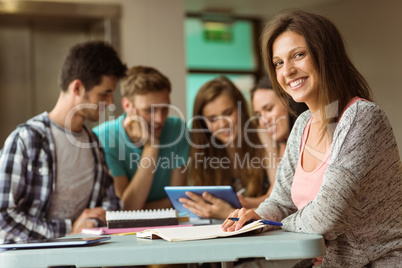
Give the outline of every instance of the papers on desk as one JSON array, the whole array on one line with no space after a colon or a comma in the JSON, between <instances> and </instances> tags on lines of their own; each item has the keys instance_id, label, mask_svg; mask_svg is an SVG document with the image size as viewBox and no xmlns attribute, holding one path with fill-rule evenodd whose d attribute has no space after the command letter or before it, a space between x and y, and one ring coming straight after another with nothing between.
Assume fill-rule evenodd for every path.
<instances>
[{"instance_id":1,"label":"papers on desk","mask_svg":"<svg viewBox=\"0 0 402 268\"><path fill-rule=\"evenodd\" d=\"M262 228L266 225L260 221L256 221L242 227L240 230L232 232L225 232L221 230L221 225L213 225L195 226L176 228L168 228L160 229L158 228L145 230L136 234L138 238L146 238L150 239L161 238L165 240L170 242L175 241L181 241L198 240L215 238L222 237L227 237L249 232Z\"/></svg>"}]
</instances>

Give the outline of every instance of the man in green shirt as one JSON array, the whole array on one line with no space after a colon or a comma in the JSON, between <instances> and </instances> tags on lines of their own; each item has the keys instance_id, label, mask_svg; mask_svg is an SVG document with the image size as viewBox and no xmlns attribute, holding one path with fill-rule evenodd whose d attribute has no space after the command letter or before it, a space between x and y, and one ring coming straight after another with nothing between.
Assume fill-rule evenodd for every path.
<instances>
[{"instance_id":1,"label":"man in green shirt","mask_svg":"<svg viewBox=\"0 0 402 268\"><path fill-rule=\"evenodd\" d=\"M113 175L116 194L123 200L125 210L163 208L172 207L164 191L164 186L186 185L186 165L189 146L187 140L187 130L184 122L178 118L168 117L171 86L169 80L156 69L148 67L137 66L129 69L127 76L122 82L121 92L122 96L122 103L125 113L116 119L103 123L93 129L103 145L108 165Z\"/></svg>"}]
</instances>

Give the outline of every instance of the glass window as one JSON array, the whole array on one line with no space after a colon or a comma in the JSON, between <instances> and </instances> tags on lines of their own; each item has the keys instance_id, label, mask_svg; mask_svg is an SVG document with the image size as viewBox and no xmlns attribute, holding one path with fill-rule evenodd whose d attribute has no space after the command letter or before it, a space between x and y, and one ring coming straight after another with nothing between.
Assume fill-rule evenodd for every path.
<instances>
[{"instance_id":1,"label":"glass window","mask_svg":"<svg viewBox=\"0 0 402 268\"><path fill-rule=\"evenodd\" d=\"M251 21L237 20L231 23L222 23L204 22L198 18L187 18L185 24L186 52L186 61L188 69L231 70L253 71L257 68L254 54L253 26Z\"/></svg>"},{"instance_id":2,"label":"glass window","mask_svg":"<svg viewBox=\"0 0 402 268\"><path fill-rule=\"evenodd\" d=\"M255 27L259 26L259 21L248 19L225 18L220 20L207 20L202 15L186 17L185 24L186 62L188 70L186 81L186 114L188 119L192 117L194 100L197 93L201 86L208 81L218 76L223 75L227 76L244 94L247 100L249 100L249 90L253 87L260 72L260 66L256 50Z\"/></svg>"}]
</instances>

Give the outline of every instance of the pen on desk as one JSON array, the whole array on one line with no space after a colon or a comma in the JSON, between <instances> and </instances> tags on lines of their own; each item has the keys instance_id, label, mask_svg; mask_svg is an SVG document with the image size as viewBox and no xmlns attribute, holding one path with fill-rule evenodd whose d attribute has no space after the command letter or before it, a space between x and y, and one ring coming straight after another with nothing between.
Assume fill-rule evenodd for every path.
<instances>
[{"instance_id":1,"label":"pen on desk","mask_svg":"<svg viewBox=\"0 0 402 268\"><path fill-rule=\"evenodd\" d=\"M282 226L283 224L279 222L271 221L263 219L260 220L260 221L265 224L267 225ZM235 218L231 217L230 219L229 217L229 220L236 221L240 220L238 219L240 218ZM258 221L257 219L254 219L247 221L246 224L256 221Z\"/></svg>"},{"instance_id":2,"label":"pen on desk","mask_svg":"<svg viewBox=\"0 0 402 268\"><path fill-rule=\"evenodd\" d=\"M123 233L116 233L116 235L133 235L137 233L135 232L127 232Z\"/></svg>"}]
</instances>

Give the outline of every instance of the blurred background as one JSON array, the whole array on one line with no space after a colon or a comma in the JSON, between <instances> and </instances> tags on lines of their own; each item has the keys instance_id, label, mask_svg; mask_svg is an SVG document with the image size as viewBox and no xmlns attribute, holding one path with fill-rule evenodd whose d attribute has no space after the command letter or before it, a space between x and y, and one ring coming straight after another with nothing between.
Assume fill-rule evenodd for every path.
<instances>
[{"instance_id":1,"label":"blurred background","mask_svg":"<svg viewBox=\"0 0 402 268\"><path fill-rule=\"evenodd\" d=\"M221 74L228 75L246 95L257 79L266 74L260 58L259 39L260 33L266 22L278 11L288 8L297 8L322 14L334 22L343 35L349 54L356 66L368 81L373 90L375 100L386 112L394 129L400 149L402 142L402 91L397 81L402 73L402 37L400 33L402 1L398 0L241 0L73 0L31 1L0 0L0 144L16 126L35 115L52 109L59 95L58 76L63 61L70 47L79 42L87 40L101 39L111 42L128 66L146 65L155 67L170 78L173 88L170 101L178 108L171 112L187 121L191 117L193 100L198 89L204 82ZM115 105L101 120L113 119L122 113L120 92L115 92Z\"/></svg>"}]
</instances>

